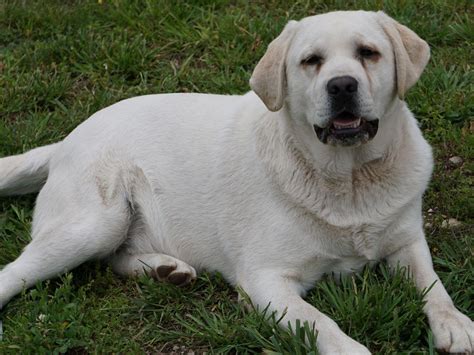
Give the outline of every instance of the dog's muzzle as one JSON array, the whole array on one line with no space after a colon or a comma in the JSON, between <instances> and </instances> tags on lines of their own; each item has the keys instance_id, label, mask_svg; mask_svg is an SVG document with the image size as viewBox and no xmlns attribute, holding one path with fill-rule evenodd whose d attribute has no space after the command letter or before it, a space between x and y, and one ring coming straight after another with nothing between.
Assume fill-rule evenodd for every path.
<instances>
[{"instance_id":1,"label":"dog's muzzle","mask_svg":"<svg viewBox=\"0 0 474 355\"><path fill-rule=\"evenodd\" d=\"M344 111L329 121L328 125L325 127L320 127L314 124L314 129L317 136L320 141L325 144L344 146L352 146L364 144L374 138L378 130L378 119L369 120L362 117L358 117L350 112Z\"/></svg>"}]
</instances>

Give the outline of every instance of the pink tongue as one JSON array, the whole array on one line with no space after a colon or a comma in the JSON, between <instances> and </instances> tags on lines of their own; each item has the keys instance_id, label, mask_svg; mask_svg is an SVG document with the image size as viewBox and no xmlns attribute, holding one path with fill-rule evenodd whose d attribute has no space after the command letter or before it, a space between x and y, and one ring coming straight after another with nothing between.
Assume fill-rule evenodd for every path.
<instances>
[{"instance_id":1,"label":"pink tongue","mask_svg":"<svg viewBox=\"0 0 474 355\"><path fill-rule=\"evenodd\" d=\"M354 117L348 118L350 117L346 118L342 117L341 118L337 118L333 120L333 123L339 126L349 126L357 122L358 120L358 118L352 118Z\"/></svg>"}]
</instances>

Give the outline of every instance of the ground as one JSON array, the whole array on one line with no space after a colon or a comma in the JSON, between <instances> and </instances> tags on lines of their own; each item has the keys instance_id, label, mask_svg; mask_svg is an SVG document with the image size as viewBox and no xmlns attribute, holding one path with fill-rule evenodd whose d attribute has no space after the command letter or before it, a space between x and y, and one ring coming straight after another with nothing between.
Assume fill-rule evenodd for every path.
<instances>
[{"instance_id":1,"label":"ground","mask_svg":"<svg viewBox=\"0 0 474 355\"><path fill-rule=\"evenodd\" d=\"M474 283L473 238L474 199L472 195L474 134L473 70L473 4L469 1L368 1L203 1L104 0L92 1L0 1L0 157L60 140L95 111L124 98L150 93L189 92L236 94L249 91L248 80L252 70L268 44L279 32L288 20L336 9L382 9L417 32L432 47L432 58L419 83L408 93L407 100L418 119L425 136L434 147L436 165L433 179L425 196L423 210L427 225L426 232L436 268L458 308L473 318ZM58 279L43 283L15 298L0 313L3 324L3 338L0 342L0 353L111 353L207 352L212 353L280 353L303 354L316 353L313 347L304 345L301 339L310 332L302 328L290 334L267 322L264 316L243 310L237 301L237 293L218 275L202 275L192 287L182 288L157 283L150 279L128 280L116 277L101 263L89 263ZM318 284L306 299L338 322L342 329L377 353L434 353L432 337L423 314L421 296L400 272L394 277L389 277L382 263L373 270L337 283L330 279ZM16 198L0 198L0 267L15 259L28 241L35 195Z\"/></svg>"}]
</instances>

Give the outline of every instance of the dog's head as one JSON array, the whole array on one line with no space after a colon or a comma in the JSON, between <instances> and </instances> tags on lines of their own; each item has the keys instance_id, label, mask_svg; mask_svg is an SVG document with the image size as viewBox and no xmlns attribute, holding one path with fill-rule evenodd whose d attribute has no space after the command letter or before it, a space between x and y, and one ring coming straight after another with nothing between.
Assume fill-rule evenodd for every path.
<instances>
[{"instance_id":1,"label":"dog's head","mask_svg":"<svg viewBox=\"0 0 474 355\"><path fill-rule=\"evenodd\" d=\"M416 83L429 59L429 46L411 30L392 19L382 12L353 11L355 12L334 12L306 18L300 21L290 21L279 36L270 44L265 54L256 67L250 80L250 84L253 90L271 111L277 111L286 105L293 119L304 120L313 126L319 140L326 144L348 146L356 146L371 140L377 133L379 119L383 118L386 111L397 95L402 98L407 90Z\"/></svg>"}]
</instances>

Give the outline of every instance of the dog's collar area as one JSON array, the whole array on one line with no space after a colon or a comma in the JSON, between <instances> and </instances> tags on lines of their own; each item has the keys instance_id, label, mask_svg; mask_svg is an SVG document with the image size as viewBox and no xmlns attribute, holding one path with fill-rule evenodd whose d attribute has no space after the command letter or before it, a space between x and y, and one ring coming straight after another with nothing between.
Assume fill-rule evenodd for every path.
<instances>
[{"instance_id":1,"label":"dog's collar area","mask_svg":"<svg viewBox=\"0 0 474 355\"><path fill-rule=\"evenodd\" d=\"M342 112L342 113L333 118L326 127L320 127L317 125L313 125L316 134L318 138L322 143L326 144L348 146L363 144L371 140L377 134L379 119L369 120L362 117L358 117L349 112Z\"/></svg>"}]
</instances>

